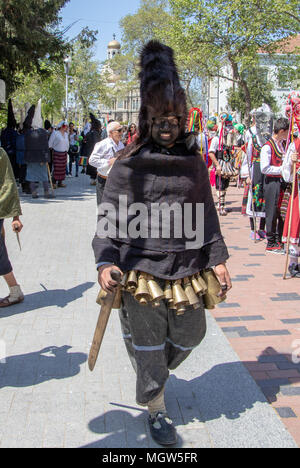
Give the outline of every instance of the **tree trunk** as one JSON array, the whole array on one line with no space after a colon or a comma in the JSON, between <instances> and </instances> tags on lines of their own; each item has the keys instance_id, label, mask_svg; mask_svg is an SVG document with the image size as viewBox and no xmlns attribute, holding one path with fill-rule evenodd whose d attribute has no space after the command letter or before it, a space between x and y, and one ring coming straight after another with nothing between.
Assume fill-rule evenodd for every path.
<instances>
[{"instance_id":1,"label":"tree trunk","mask_svg":"<svg viewBox=\"0 0 300 468\"><path fill-rule=\"evenodd\" d=\"M250 126L250 115L252 104L250 92L246 80L242 78L238 68L238 65L231 56L232 55L228 54L228 58L231 64L233 72L233 78L238 81L239 85L243 90L245 99L245 120L246 126Z\"/></svg>"},{"instance_id":2,"label":"tree trunk","mask_svg":"<svg viewBox=\"0 0 300 468\"><path fill-rule=\"evenodd\" d=\"M245 100L245 120L246 126L250 126L250 119L251 121L250 115L252 104L250 93L247 83L245 80L241 79L241 86L244 92Z\"/></svg>"}]
</instances>

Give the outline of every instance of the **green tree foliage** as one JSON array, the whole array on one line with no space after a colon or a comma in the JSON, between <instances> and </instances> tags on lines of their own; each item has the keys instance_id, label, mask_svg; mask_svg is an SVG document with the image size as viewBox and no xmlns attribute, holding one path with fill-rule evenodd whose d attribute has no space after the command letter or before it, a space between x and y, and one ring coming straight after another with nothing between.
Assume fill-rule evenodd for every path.
<instances>
[{"instance_id":1,"label":"green tree foliage","mask_svg":"<svg viewBox=\"0 0 300 468\"><path fill-rule=\"evenodd\" d=\"M121 19L120 26L123 32L122 37L123 48L126 53L130 52L134 55L138 55L143 45L150 40L159 38L159 31L163 30L167 33L170 16L167 10L168 0L141 0L140 6L136 13L127 15Z\"/></svg>"},{"instance_id":2,"label":"green tree foliage","mask_svg":"<svg viewBox=\"0 0 300 468\"><path fill-rule=\"evenodd\" d=\"M76 38L72 44L72 51L71 55L72 59L70 73L73 82L70 88L70 94L72 94L74 99L79 103L83 116L88 116L89 111L96 111L100 101L107 101L107 87L100 73L100 62L94 59L94 44L97 37L98 31L93 31L85 28Z\"/></svg>"},{"instance_id":3,"label":"green tree foliage","mask_svg":"<svg viewBox=\"0 0 300 468\"><path fill-rule=\"evenodd\" d=\"M20 72L25 74L34 71L41 74L48 73L41 65L41 59L47 59L58 62L62 59L67 47L63 40L63 32L59 30L59 10L70 0L21 0L0 0L0 42L1 50L0 73L0 78L6 80L8 95L19 83Z\"/></svg>"},{"instance_id":4,"label":"green tree foliage","mask_svg":"<svg viewBox=\"0 0 300 468\"><path fill-rule=\"evenodd\" d=\"M244 96L246 118L252 108L251 93L244 72L258 66L258 50L262 48L268 53L272 54L278 46L276 41L296 35L300 30L299 23L291 14L297 17L299 12L299 4L298 0L250 0L246 2L242 0L169 0L172 17L166 38L170 45L174 47L180 56L187 56L186 60L197 63L203 76L216 77L223 77L222 72L223 65L229 64L233 73L231 81L237 84Z\"/></svg>"},{"instance_id":5,"label":"green tree foliage","mask_svg":"<svg viewBox=\"0 0 300 468\"><path fill-rule=\"evenodd\" d=\"M268 81L263 69L258 67L244 72L243 77L248 84L251 100L252 107L255 108L260 107L262 103L268 104L275 113L279 111L276 101L272 93L274 87L270 81ZM243 89L239 86L230 88L228 92L228 104L233 111L237 111L241 113L242 118L244 118L246 113L246 106Z\"/></svg>"},{"instance_id":6,"label":"green tree foliage","mask_svg":"<svg viewBox=\"0 0 300 468\"><path fill-rule=\"evenodd\" d=\"M47 73L40 75L32 73L26 75L20 74L17 76L18 80L23 84L11 95L16 115L17 120L21 119L23 110L26 103L36 104L41 97L42 101L42 113L44 118L53 121L60 119L62 116L61 110L65 94L64 74L63 65L62 64L48 63L44 62L40 64L42 69L46 69Z\"/></svg>"}]
</instances>

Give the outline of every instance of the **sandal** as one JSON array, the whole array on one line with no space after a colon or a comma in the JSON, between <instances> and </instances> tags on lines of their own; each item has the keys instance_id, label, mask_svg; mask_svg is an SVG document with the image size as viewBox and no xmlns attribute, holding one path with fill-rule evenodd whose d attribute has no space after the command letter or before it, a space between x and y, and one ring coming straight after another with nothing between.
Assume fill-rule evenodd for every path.
<instances>
[{"instance_id":1,"label":"sandal","mask_svg":"<svg viewBox=\"0 0 300 468\"><path fill-rule=\"evenodd\" d=\"M0 300L0 308L8 307L13 305L16 304L23 302L24 298L24 296L20 296L17 300L13 301L9 301L9 297L11 296L8 296Z\"/></svg>"}]
</instances>

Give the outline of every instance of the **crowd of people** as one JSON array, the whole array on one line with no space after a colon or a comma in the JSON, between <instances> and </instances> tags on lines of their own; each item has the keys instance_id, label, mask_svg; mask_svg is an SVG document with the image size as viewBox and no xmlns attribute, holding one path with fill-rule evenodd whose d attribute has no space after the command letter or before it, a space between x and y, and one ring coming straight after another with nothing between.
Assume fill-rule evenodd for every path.
<instances>
[{"instance_id":1,"label":"crowd of people","mask_svg":"<svg viewBox=\"0 0 300 468\"><path fill-rule=\"evenodd\" d=\"M266 240L266 252L285 255L287 251L285 244L289 243L289 254L290 258L289 271L292 277L300 277L298 259L300 255L299 244L299 230L300 226L299 215L299 140L298 136L300 123L299 113L300 107L300 100L298 92L292 92L285 110L287 116L276 119L268 105L264 104L260 107L251 111L251 127L246 130L243 124L237 123L232 115L227 113L211 117L207 120L205 129L200 109L192 109L190 113L189 129L197 133L198 146L203 157L206 161L210 174L211 185L216 188L219 216L227 216L230 211L226 206L226 194L230 181L235 181L236 185L245 187L241 202L242 206L241 213L249 217L250 231L250 238L256 242ZM296 175L293 176L293 165L295 165ZM291 199L293 185L293 204Z\"/></svg>"},{"instance_id":2,"label":"crowd of people","mask_svg":"<svg viewBox=\"0 0 300 468\"><path fill-rule=\"evenodd\" d=\"M48 120L43 121L41 115L41 100L37 106L27 106L27 112L25 120L20 123L16 122L11 101L9 101L8 110L7 126L2 130L0 140L1 146L6 152L11 163L16 181L22 188L23 194L30 194L34 199L39 197L38 192L39 183L43 186L45 198L54 198L53 189L66 188L66 178L72 177L74 167L74 176L78 178L81 165L81 172L90 176L91 184L96 186L97 170L89 164L89 159L97 143L108 138L108 131L106 126L102 128L101 122L90 112L90 119L86 119L82 132L75 128L74 122L61 121L55 126ZM125 145L130 144L137 137L136 125L132 124L128 126L123 125L120 140Z\"/></svg>"}]
</instances>

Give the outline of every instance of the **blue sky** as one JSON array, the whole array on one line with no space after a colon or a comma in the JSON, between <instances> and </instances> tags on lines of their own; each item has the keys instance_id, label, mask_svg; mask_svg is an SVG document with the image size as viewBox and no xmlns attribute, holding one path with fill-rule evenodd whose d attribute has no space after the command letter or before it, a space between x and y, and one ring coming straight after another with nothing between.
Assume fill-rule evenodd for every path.
<instances>
[{"instance_id":1,"label":"blue sky","mask_svg":"<svg viewBox=\"0 0 300 468\"><path fill-rule=\"evenodd\" d=\"M66 37L72 38L78 34L83 27L87 26L91 29L99 31L96 47L96 58L101 61L106 60L106 48L109 41L112 40L114 32L116 35L116 39L121 42L121 32L119 26L119 22L122 17L128 14L132 14L136 12L140 4L140 0L79 0L71 0L61 11L61 15L63 20L62 24L64 27L69 25L73 22L79 20L66 34Z\"/></svg>"}]
</instances>

